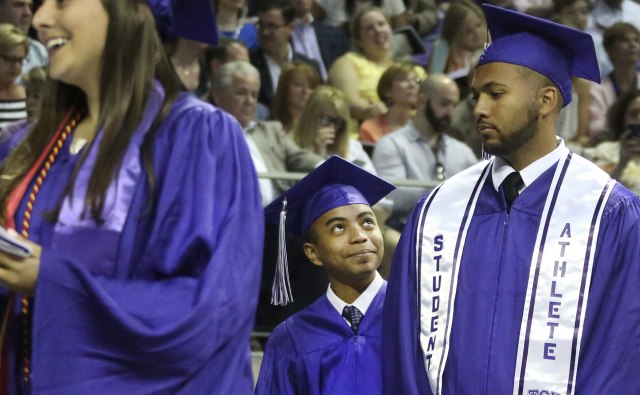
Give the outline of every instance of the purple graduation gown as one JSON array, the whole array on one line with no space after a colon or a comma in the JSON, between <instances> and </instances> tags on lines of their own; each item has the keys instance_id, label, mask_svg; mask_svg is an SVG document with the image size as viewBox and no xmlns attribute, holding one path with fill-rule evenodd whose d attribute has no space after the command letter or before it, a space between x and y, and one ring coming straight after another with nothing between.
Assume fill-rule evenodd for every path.
<instances>
[{"instance_id":1,"label":"purple graduation gown","mask_svg":"<svg viewBox=\"0 0 640 395\"><path fill-rule=\"evenodd\" d=\"M229 115L188 95L180 95L167 118L158 129L153 146L153 165L156 181L154 204L148 209L149 191L138 148L163 96L162 88L156 84L145 116L133 138L117 180L110 189L105 207L105 222L98 227L91 219L76 216L82 204L64 208L55 224L42 217L58 205L79 156L72 156L68 151L69 139L51 169L38 195L31 220L30 239L42 246L41 266L34 299L32 332L31 381L26 387L20 378L21 360L14 355L21 349L14 346L10 391L21 394L249 394L253 392L250 349L250 334L253 326L261 267L264 220L260 194L253 165L239 125ZM76 182L75 197L90 173L83 167ZM16 224L21 224L25 205L25 200L16 212ZM15 344L20 344L18 327L14 326Z\"/></svg>"},{"instance_id":2,"label":"purple graduation gown","mask_svg":"<svg viewBox=\"0 0 640 395\"><path fill-rule=\"evenodd\" d=\"M264 355L256 390L257 395L269 394L276 395L298 394L313 395L323 394L328 395L371 395L382 394L381 373L381 329L382 311L386 288L385 282L373 300L362 320L358 335L354 336L349 325L324 295L311 305L290 317L274 329L269 338Z\"/></svg>"},{"instance_id":3,"label":"purple graduation gown","mask_svg":"<svg viewBox=\"0 0 640 395\"><path fill-rule=\"evenodd\" d=\"M551 166L516 199L508 216L502 188L496 193L489 175L481 192L469 230L460 268L449 353L443 376L443 394L512 394L513 390L519 334L532 252L543 207L555 167ZM581 345L575 394L640 394L640 200L621 184L616 184L605 207L601 224ZM383 332L383 361L394 361L383 366L384 394L416 394L427 395L432 393L425 370L423 353L419 343L419 324L417 315L416 234L419 212L415 209L396 249L384 309ZM423 206L426 196L417 204ZM569 188L572 181L565 180Z\"/></svg>"}]
</instances>

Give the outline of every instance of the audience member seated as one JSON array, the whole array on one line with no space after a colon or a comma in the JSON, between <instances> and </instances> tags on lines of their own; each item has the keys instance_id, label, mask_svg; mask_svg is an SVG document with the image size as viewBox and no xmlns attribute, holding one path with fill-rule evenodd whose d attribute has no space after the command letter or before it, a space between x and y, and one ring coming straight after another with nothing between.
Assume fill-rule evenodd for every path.
<instances>
[{"instance_id":1,"label":"audience member seated","mask_svg":"<svg viewBox=\"0 0 640 395\"><path fill-rule=\"evenodd\" d=\"M483 11L477 4L470 0L460 0L452 3L445 15L442 26L441 35L435 42L430 57L428 69L429 74L434 73L443 73L450 74L458 72L465 76L472 65L471 61L475 54L481 52L487 39L487 26ZM465 89L462 94L466 94Z\"/></svg>"},{"instance_id":2,"label":"audience member seated","mask_svg":"<svg viewBox=\"0 0 640 395\"><path fill-rule=\"evenodd\" d=\"M608 115L609 126L615 141L602 142L592 149L586 149L584 154L615 178L621 182L636 194L640 196L640 88L621 96L611 108ZM636 129L633 133L629 125L635 124Z\"/></svg>"},{"instance_id":3,"label":"audience member seated","mask_svg":"<svg viewBox=\"0 0 640 395\"><path fill-rule=\"evenodd\" d=\"M302 112L299 120L292 132L292 139L301 147L309 150L324 158L334 155L340 156L362 167L371 172L375 173L375 167L359 142L350 138L348 133L350 120L347 103L344 94L332 86L320 86L314 90Z\"/></svg>"},{"instance_id":4,"label":"audience member seated","mask_svg":"<svg viewBox=\"0 0 640 395\"><path fill-rule=\"evenodd\" d=\"M438 6L435 0L406 0L405 4L407 8L403 15L404 23L413 27L420 37L424 38L435 33L437 27L440 21Z\"/></svg>"},{"instance_id":5,"label":"audience member seated","mask_svg":"<svg viewBox=\"0 0 640 395\"><path fill-rule=\"evenodd\" d=\"M589 17L593 7L589 0L554 0L554 8L550 19L557 22L570 26L582 31L586 31L587 27L588 27Z\"/></svg>"},{"instance_id":6,"label":"audience member seated","mask_svg":"<svg viewBox=\"0 0 640 395\"><path fill-rule=\"evenodd\" d=\"M201 83L201 67L200 58L206 48L206 44L199 42L182 38L177 38L176 40L166 45L166 51L173 65L175 70L186 90L197 94L196 90L198 89Z\"/></svg>"},{"instance_id":7,"label":"audience member seated","mask_svg":"<svg viewBox=\"0 0 640 395\"><path fill-rule=\"evenodd\" d=\"M360 141L364 143L375 144L383 136L397 129L406 125L414 113L417 100L418 90L421 81L415 70L416 66L412 63L406 62L391 65L382 75L378 84L377 91L379 96L388 109L386 113L377 116L377 117L366 120L360 127Z\"/></svg>"},{"instance_id":8,"label":"audience member seated","mask_svg":"<svg viewBox=\"0 0 640 395\"><path fill-rule=\"evenodd\" d=\"M613 65L613 71L603 76L600 84L591 83L590 122L588 132L591 138L598 141L600 134L607 131L606 118L607 111L620 96L627 92L640 88L640 72L636 67L640 58L640 31L632 24L621 22L615 24L605 31L603 41L604 47Z\"/></svg>"},{"instance_id":9,"label":"audience member seated","mask_svg":"<svg viewBox=\"0 0 640 395\"><path fill-rule=\"evenodd\" d=\"M241 61L234 61L226 64L219 70L212 82L212 94L218 106L236 118L243 129L256 170L260 173L274 172L308 172L324 160L310 151L300 148L284 131L280 122L258 121L255 117L258 93L260 89L260 77L257 69L249 63ZM261 177L260 184L264 206L271 202L274 198L288 189L293 184L285 180L271 180Z\"/></svg>"},{"instance_id":10,"label":"audience member seated","mask_svg":"<svg viewBox=\"0 0 640 395\"><path fill-rule=\"evenodd\" d=\"M0 130L11 123L27 118L26 105L26 92L24 87L15 82L21 74L22 64L27 55L28 47L28 38L17 28L10 24L0 24Z\"/></svg>"},{"instance_id":11,"label":"audience member seated","mask_svg":"<svg viewBox=\"0 0 640 395\"><path fill-rule=\"evenodd\" d=\"M204 58L204 66L207 73L206 81L206 91L201 96L202 99L215 105L216 104L211 91L211 83L220 68L226 63L234 61L242 61L249 62L249 52L242 42L236 39L223 37L219 41L217 47L209 47L205 49ZM256 113L256 119L261 120L267 120L270 115L270 109L258 102Z\"/></svg>"},{"instance_id":12,"label":"audience member seated","mask_svg":"<svg viewBox=\"0 0 640 395\"><path fill-rule=\"evenodd\" d=\"M218 40L218 45L214 46L208 46L205 50L203 56L203 72L201 76L206 78L206 95L203 99L208 101L208 96L212 78L223 65L231 61L240 60L249 62L249 52L243 42L237 39L223 37Z\"/></svg>"},{"instance_id":13,"label":"audience member seated","mask_svg":"<svg viewBox=\"0 0 640 395\"><path fill-rule=\"evenodd\" d=\"M320 74L323 80L327 79L328 71L338 57L349 51L349 42L344 30L340 29L318 20L314 20L311 12L313 0L289 0L296 16L292 38L293 48L295 52L302 54L314 60L318 63L320 70Z\"/></svg>"},{"instance_id":14,"label":"audience member seated","mask_svg":"<svg viewBox=\"0 0 640 395\"><path fill-rule=\"evenodd\" d=\"M320 156L327 158L333 155L337 155L359 166L376 175L376 170L370 158L359 142L349 137L349 125L351 121L347 104L344 94L335 88L328 86L319 86L311 95L292 134L292 138L299 146L310 150ZM384 199L374 207L379 224L383 232L388 257L384 260L381 270L383 277L388 277L391 260L400 235L396 230L386 227L385 223L391 212L392 202L388 199Z\"/></svg>"},{"instance_id":15,"label":"audience member seated","mask_svg":"<svg viewBox=\"0 0 640 395\"><path fill-rule=\"evenodd\" d=\"M384 114L387 110L386 106L382 103L377 93L377 86L380 78L384 72L393 62L391 51L391 40L392 34L391 27L383 11L376 7L366 7L358 11L354 17L351 27L351 35L353 50L338 58L329 72L329 83L335 87L343 91L347 99L352 117L359 122Z\"/></svg>"},{"instance_id":16,"label":"audience member seated","mask_svg":"<svg viewBox=\"0 0 640 395\"><path fill-rule=\"evenodd\" d=\"M14 147L5 147L1 143L8 140L17 132L26 128L36 122L39 117L43 87L47 76L47 73L44 67L34 67L22 75L22 84L26 91L26 106L27 118L12 123L0 130L0 147L3 149L10 149ZM9 152L1 152L0 157L4 157Z\"/></svg>"},{"instance_id":17,"label":"audience member seated","mask_svg":"<svg viewBox=\"0 0 640 395\"><path fill-rule=\"evenodd\" d=\"M218 30L218 34L220 38L224 37L237 39L244 43L247 48L252 49L258 47L258 42L257 33L255 25L255 18L246 18L247 8L245 0L219 0L215 2L216 6L216 21Z\"/></svg>"},{"instance_id":18,"label":"audience member seated","mask_svg":"<svg viewBox=\"0 0 640 395\"><path fill-rule=\"evenodd\" d=\"M593 0L594 5L586 32L592 36L595 46L601 75L607 75L612 71L613 65L604 46L604 38L605 31L615 24L621 22L631 23L640 31L640 4L632 0Z\"/></svg>"},{"instance_id":19,"label":"audience member seated","mask_svg":"<svg viewBox=\"0 0 640 395\"><path fill-rule=\"evenodd\" d=\"M311 93L320 83L320 78L316 70L307 63L299 61L293 61L285 66L280 76L277 89L273 99L271 113L271 119L278 121L282 124L284 130L287 134L295 125Z\"/></svg>"},{"instance_id":20,"label":"audience member seated","mask_svg":"<svg viewBox=\"0 0 640 395\"><path fill-rule=\"evenodd\" d=\"M30 0L0 0L0 24L11 24L20 30L23 34L28 36L30 28L32 27L33 11L33 2ZM22 65L22 72L25 73L34 67L48 66L48 52L46 48L42 43L35 39L28 40L28 50L27 55Z\"/></svg>"},{"instance_id":21,"label":"audience member seated","mask_svg":"<svg viewBox=\"0 0 640 395\"><path fill-rule=\"evenodd\" d=\"M260 90L258 101L270 109L273 96L283 67L293 60L300 60L310 63L319 71L317 63L311 59L293 50L290 44L293 31L294 12L288 0L263 0L260 4L258 14L258 31L259 47L249 52L251 63L257 68L260 74Z\"/></svg>"},{"instance_id":22,"label":"audience member seated","mask_svg":"<svg viewBox=\"0 0 640 395\"><path fill-rule=\"evenodd\" d=\"M359 11L367 7L374 6L384 11L384 13L390 17L390 24L395 28L402 26L406 24L405 17L406 6L403 0L314 0L316 7L313 8L314 16L319 20L323 20L332 26L342 28L346 31L349 29L349 20L352 20Z\"/></svg>"},{"instance_id":23,"label":"audience member seated","mask_svg":"<svg viewBox=\"0 0 640 395\"><path fill-rule=\"evenodd\" d=\"M413 179L440 182L478 162L476 157L467 145L445 134L451 124L451 115L460 98L458 86L454 80L443 74L432 74L421 84L416 113L408 125L380 139L373 152L373 162L378 173L382 177L391 181L398 179ZM401 231L416 202L432 188L399 187L389 196L393 202L393 213L387 224Z\"/></svg>"}]
</instances>

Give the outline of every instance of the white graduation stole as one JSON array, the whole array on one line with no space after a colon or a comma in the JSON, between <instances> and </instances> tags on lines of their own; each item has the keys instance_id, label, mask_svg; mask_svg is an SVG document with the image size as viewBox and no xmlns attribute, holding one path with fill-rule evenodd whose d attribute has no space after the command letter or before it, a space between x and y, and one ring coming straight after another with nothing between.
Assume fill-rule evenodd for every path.
<instances>
[{"instance_id":1,"label":"white graduation stole","mask_svg":"<svg viewBox=\"0 0 640 395\"><path fill-rule=\"evenodd\" d=\"M557 166L545 204L533 254L519 340L518 355L514 379L514 394L537 395L568 395L574 392L582 328L588 297L591 272L602 211L615 181L603 172L594 170L595 165L565 149ZM467 231L481 190L493 165L492 160L474 166L455 176L434 190L421 208L416 236L420 331L420 342L425 360L425 367L434 395L441 394L443 373L447 360L458 274ZM571 180L571 184L561 189L563 180Z\"/></svg>"},{"instance_id":2,"label":"white graduation stole","mask_svg":"<svg viewBox=\"0 0 640 395\"><path fill-rule=\"evenodd\" d=\"M448 352L448 342L451 330L451 325L460 261L468 228L482 187L492 167L492 162L484 161L456 175L432 191L421 209L417 229L416 255L417 259L419 317L420 321L420 343L423 351L425 366L433 394L437 395L441 393L443 372Z\"/></svg>"}]
</instances>

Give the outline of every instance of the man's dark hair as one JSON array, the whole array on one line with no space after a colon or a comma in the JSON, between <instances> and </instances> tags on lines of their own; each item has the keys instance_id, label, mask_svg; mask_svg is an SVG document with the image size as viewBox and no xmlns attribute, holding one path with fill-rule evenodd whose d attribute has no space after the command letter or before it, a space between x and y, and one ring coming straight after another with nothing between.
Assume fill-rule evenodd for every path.
<instances>
[{"instance_id":1,"label":"man's dark hair","mask_svg":"<svg viewBox=\"0 0 640 395\"><path fill-rule=\"evenodd\" d=\"M258 15L264 13L268 12L272 10L279 10L281 13L286 24L290 24L294 22L295 18L295 12L289 1L290 0L261 0L258 10Z\"/></svg>"},{"instance_id":2,"label":"man's dark hair","mask_svg":"<svg viewBox=\"0 0 640 395\"><path fill-rule=\"evenodd\" d=\"M529 83L533 90L537 91L542 88L549 86L555 87L560 94L561 101L560 105L562 107L564 98L563 98L559 87L551 80L547 77L540 73L527 67L523 66L518 66L517 69L520 76L525 79Z\"/></svg>"},{"instance_id":3,"label":"man's dark hair","mask_svg":"<svg viewBox=\"0 0 640 395\"><path fill-rule=\"evenodd\" d=\"M229 47L233 44L245 45L242 41L234 38L226 37L222 37L219 41L217 46L213 47L208 47L205 49L204 56L205 64L209 65L211 61L215 59L220 61L221 63L225 63L228 59Z\"/></svg>"}]
</instances>

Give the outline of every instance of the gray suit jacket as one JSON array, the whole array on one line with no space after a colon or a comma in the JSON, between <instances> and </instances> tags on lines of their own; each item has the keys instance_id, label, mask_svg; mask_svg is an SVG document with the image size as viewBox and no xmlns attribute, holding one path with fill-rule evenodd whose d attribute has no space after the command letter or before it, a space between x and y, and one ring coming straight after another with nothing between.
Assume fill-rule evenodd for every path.
<instances>
[{"instance_id":1,"label":"gray suit jacket","mask_svg":"<svg viewBox=\"0 0 640 395\"><path fill-rule=\"evenodd\" d=\"M324 159L308 150L300 148L284 131L280 122L272 121L257 121L255 126L247 131L254 141L264 160L269 171L280 172L308 172L314 169ZM273 180L280 193L285 191L293 185L293 182L284 180Z\"/></svg>"}]
</instances>

